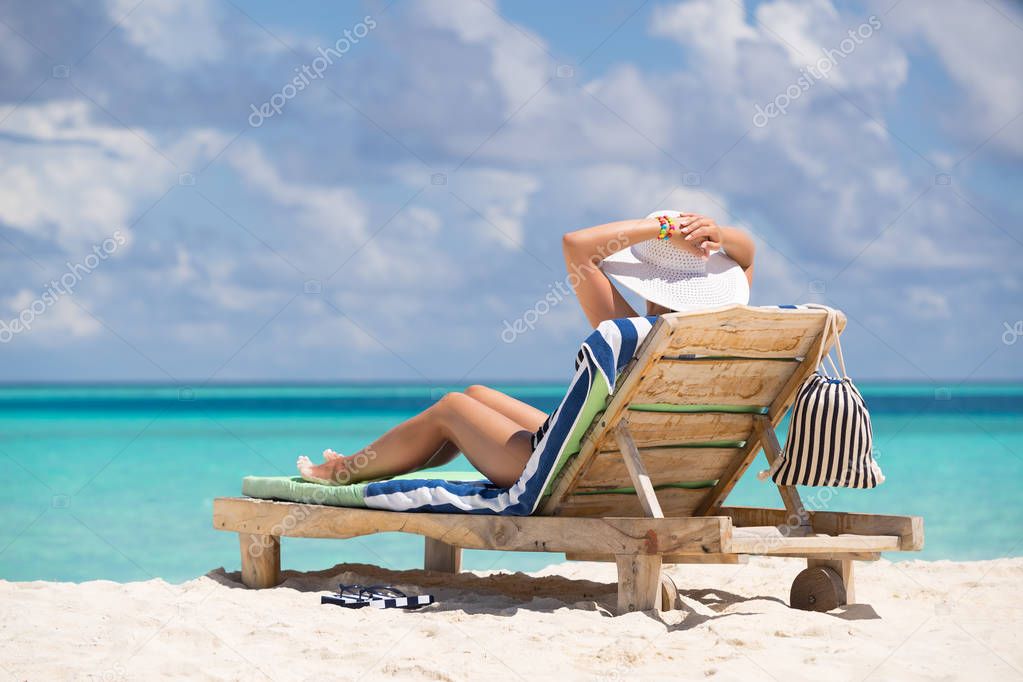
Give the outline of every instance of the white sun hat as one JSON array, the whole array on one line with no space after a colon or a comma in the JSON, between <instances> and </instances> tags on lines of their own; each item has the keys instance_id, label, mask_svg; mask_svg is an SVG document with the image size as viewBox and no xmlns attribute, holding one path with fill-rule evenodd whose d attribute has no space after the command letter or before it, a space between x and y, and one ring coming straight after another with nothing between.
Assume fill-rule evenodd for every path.
<instances>
[{"instance_id":1,"label":"white sun hat","mask_svg":"<svg viewBox=\"0 0 1023 682\"><path fill-rule=\"evenodd\" d=\"M706 260L671 243L678 238L674 236L668 239L653 239L639 243L610 255L601 262L601 270L627 288L651 302L675 311L686 311L729 304L748 304L750 296L749 282L741 267L721 250L713 252ZM652 212L647 218L665 215L671 217L681 216L680 211L669 210Z\"/></svg>"}]
</instances>

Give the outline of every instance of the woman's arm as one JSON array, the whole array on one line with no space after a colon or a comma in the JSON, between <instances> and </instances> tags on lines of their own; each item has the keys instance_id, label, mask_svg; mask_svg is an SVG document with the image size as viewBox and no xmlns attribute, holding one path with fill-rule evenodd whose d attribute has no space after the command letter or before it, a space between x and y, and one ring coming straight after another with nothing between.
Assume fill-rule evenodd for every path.
<instances>
[{"instance_id":1,"label":"woman's arm","mask_svg":"<svg viewBox=\"0 0 1023 682\"><path fill-rule=\"evenodd\" d=\"M563 249L568 275L568 282L574 291L591 325L595 328L603 321L616 318L637 316L636 312L600 269L599 264L606 257L633 244L657 237L660 229L657 219L636 219L609 223L567 233L563 238Z\"/></svg>"},{"instance_id":2,"label":"woman's arm","mask_svg":"<svg viewBox=\"0 0 1023 682\"><path fill-rule=\"evenodd\" d=\"M661 226L655 217L609 223L567 233L563 238L563 251L569 275L568 279L591 325L595 327L601 322L608 319L637 316L636 312L599 267L600 262L609 255L627 247L659 236ZM692 213L684 213L680 218L681 232L673 235L673 243L705 257L710 251L723 248L743 270L752 286L753 265L755 248L751 238L744 231L731 227L720 227L712 218ZM667 310L648 303L647 314L658 314ZM682 241L674 241L682 236Z\"/></svg>"}]
</instances>

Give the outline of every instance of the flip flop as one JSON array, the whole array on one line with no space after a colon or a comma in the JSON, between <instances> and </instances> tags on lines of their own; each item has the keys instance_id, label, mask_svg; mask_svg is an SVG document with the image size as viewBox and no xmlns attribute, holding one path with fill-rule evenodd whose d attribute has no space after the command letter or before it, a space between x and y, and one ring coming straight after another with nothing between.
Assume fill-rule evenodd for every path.
<instances>
[{"instance_id":1,"label":"flip flop","mask_svg":"<svg viewBox=\"0 0 1023 682\"><path fill-rule=\"evenodd\" d=\"M337 594L321 596L321 604L332 604L350 608L361 608L367 606L383 609L388 608L398 608L412 610L435 602L435 598L431 595L422 595L410 597L398 589L383 585L374 585L366 587L359 585L348 585L340 584Z\"/></svg>"}]
</instances>

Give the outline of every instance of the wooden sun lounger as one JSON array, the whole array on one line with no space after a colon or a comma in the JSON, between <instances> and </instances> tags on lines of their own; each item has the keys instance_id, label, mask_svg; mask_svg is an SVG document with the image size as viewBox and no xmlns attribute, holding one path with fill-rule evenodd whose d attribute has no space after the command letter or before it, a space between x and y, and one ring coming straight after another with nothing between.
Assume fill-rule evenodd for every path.
<instances>
[{"instance_id":1,"label":"wooden sun lounger","mask_svg":"<svg viewBox=\"0 0 1023 682\"><path fill-rule=\"evenodd\" d=\"M923 545L923 520L917 517L806 510L795 487L777 486L785 508L725 507L722 503L762 448L770 462L781 454L775 430L813 366L821 345L826 312L822 309L769 309L733 306L704 312L668 314L660 318L617 383L616 391L584 437L580 451L561 471L536 516L522 517L390 512L239 498L218 498L214 504L214 528L239 533L243 582L249 587L271 587L280 581L280 536L344 538L395 531L425 536L425 568L431 570L458 572L461 548L513 551L564 552L569 559L617 561L619 612L672 607L675 588L661 573L663 563L739 563L751 554L807 558L808 568L793 582L792 603L814 609L854 602L853 561L875 561L883 551L919 551ZM717 482L705 488L655 488L662 484L704 480ZM635 494L597 492L633 487Z\"/></svg>"}]
</instances>

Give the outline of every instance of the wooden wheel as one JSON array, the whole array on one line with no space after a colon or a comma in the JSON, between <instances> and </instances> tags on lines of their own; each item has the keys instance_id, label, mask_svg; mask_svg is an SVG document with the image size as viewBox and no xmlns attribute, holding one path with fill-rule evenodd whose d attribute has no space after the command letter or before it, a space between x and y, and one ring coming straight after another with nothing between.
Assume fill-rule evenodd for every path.
<instances>
[{"instance_id":1,"label":"wooden wheel","mask_svg":"<svg viewBox=\"0 0 1023 682\"><path fill-rule=\"evenodd\" d=\"M678 591L676 586L671 578L663 571L660 575L660 585L661 611L669 611L677 608L678 602Z\"/></svg>"},{"instance_id":2,"label":"wooden wheel","mask_svg":"<svg viewBox=\"0 0 1023 682\"><path fill-rule=\"evenodd\" d=\"M812 611L826 612L846 603L846 588L839 573L829 567L813 567L802 570L793 581L790 594L790 607L798 609Z\"/></svg>"}]
</instances>

